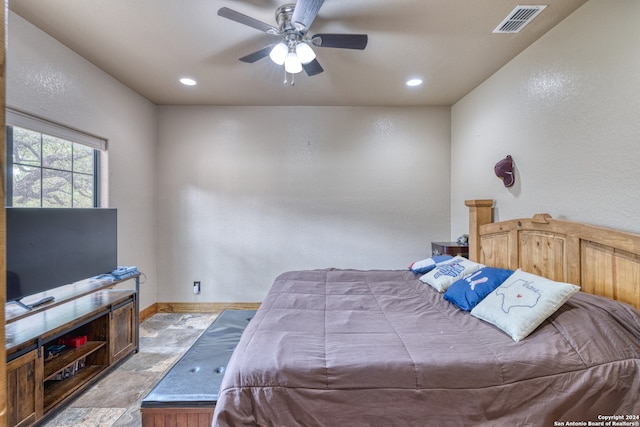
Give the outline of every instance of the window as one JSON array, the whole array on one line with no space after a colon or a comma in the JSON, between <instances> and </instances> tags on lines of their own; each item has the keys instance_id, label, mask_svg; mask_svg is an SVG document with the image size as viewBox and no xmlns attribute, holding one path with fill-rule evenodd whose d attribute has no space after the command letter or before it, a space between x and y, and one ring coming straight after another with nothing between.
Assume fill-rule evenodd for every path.
<instances>
[{"instance_id":1,"label":"window","mask_svg":"<svg viewBox=\"0 0 640 427\"><path fill-rule=\"evenodd\" d=\"M74 138L75 131L17 113L18 120L11 120L12 115L9 110L7 116L7 172L6 205L17 207L69 207L86 208L99 206L98 182L100 150L91 145L74 141L82 138ZM56 132L57 128L63 129L66 133ZM21 122L26 126L18 126L16 122ZM32 120L25 124L25 117ZM105 145L105 140L99 140Z\"/></svg>"}]
</instances>

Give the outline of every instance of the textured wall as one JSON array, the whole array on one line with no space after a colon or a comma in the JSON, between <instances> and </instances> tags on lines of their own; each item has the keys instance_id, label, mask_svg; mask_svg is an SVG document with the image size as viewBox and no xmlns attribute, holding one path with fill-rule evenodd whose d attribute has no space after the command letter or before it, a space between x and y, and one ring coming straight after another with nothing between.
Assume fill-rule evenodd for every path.
<instances>
[{"instance_id":1,"label":"textured wall","mask_svg":"<svg viewBox=\"0 0 640 427\"><path fill-rule=\"evenodd\" d=\"M108 206L118 208L119 217L118 258L120 264L137 265L147 276L147 282L142 288L140 306L144 308L156 301L155 180L155 167L156 115L155 106L106 74L18 16L9 11L7 62L7 106L14 108L108 139Z\"/></svg>"},{"instance_id":2,"label":"textured wall","mask_svg":"<svg viewBox=\"0 0 640 427\"><path fill-rule=\"evenodd\" d=\"M406 268L410 261L430 254L430 241L449 238L449 171L450 109L445 107L404 108L366 107L160 107L158 182L159 266L160 287L157 301L260 301L276 276L285 270L334 267L369 269L374 268ZM202 280L202 295L193 295L191 284L195 280Z\"/></svg>"},{"instance_id":3,"label":"textured wall","mask_svg":"<svg viewBox=\"0 0 640 427\"><path fill-rule=\"evenodd\" d=\"M157 108L17 16L9 14L8 101L11 106L109 139L109 205L120 210L119 260L123 264L136 264L148 275L147 283L142 286L141 308L157 301L260 301L275 276L286 269L336 267L369 268L405 268L409 262L430 252L430 241L447 239L450 227L449 171L450 108L324 108L162 107L158 116ZM202 280L202 295L193 296L191 281Z\"/></svg>"},{"instance_id":4,"label":"textured wall","mask_svg":"<svg viewBox=\"0 0 640 427\"><path fill-rule=\"evenodd\" d=\"M593 223L640 233L640 56L637 51L640 40L640 2L633 0L591 0L566 19L459 102L452 109L452 235L468 228L467 215L463 200L473 198L496 198L497 218L529 217L537 212L546 212L557 218ZM516 185L507 190L493 172L493 165L507 154L512 154L516 165Z\"/></svg>"}]
</instances>

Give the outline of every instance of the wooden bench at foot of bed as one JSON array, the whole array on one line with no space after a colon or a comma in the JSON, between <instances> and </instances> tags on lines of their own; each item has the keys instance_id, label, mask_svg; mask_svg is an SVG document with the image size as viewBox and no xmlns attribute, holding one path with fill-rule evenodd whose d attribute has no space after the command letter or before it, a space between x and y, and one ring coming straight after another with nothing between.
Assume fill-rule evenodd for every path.
<instances>
[{"instance_id":1,"label":"wooden bench at foot of bed","mask_svg":"<svg viewBox=\"0 0 640 427\"><path fill-rule=\"evenodd\" d=\"M255 313L255 310L225 310L199 338L174 366L166 374L141 402L142 427L163 427L173 425L188 427L211 427L214 408L218 398L218 393L225 369L233 351L237 344L242 333Z\"/></svg>"}]
</instances>

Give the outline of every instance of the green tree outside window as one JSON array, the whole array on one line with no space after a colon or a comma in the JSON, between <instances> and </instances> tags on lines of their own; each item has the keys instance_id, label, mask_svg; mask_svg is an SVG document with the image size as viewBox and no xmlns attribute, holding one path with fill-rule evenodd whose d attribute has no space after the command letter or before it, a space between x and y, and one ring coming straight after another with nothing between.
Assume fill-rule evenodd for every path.
<instances>
[{"instance_id":1,"label":"green tree outside window","mask_svg":"<svg viewBox=\"0 0 640 427\"><path fill-rule=\"evenodd\" d=\"M19 127L13 126L8 134L11 140L8 146L12 148L9 158L12 175L8 195L7 205L18 207L69 207L86 208L98 206L96 190L97 150L87 146Z\"/></svg>"}]
</instances>

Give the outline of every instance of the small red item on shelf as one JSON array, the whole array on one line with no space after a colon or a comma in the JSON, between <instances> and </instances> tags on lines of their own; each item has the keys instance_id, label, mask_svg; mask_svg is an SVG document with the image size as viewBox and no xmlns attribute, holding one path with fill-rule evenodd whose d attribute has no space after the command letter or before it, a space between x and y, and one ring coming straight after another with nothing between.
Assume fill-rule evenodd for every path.
<instances>
[{"instance_id":1,"label":"small red item on shelf","mask_svg":"<svg viewBox=\"0 0 640 427\"><path fill-rule=\"evenodd\" d=\"M60 338L58 342L61 344L66 345L66 346L75 348L79 347L87 342L87 336L67 336Z\"/></svg>"}]
</instances>

